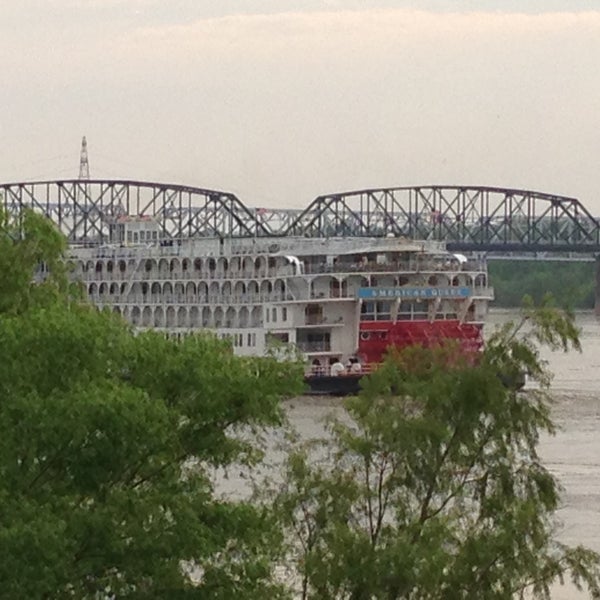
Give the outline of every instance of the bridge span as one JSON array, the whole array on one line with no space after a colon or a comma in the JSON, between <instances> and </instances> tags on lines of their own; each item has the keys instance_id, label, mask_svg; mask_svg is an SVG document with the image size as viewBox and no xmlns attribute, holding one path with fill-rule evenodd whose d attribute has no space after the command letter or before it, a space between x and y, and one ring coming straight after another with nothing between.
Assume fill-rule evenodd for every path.
<instances>
[{"instance_id":1,"label":"bridge span","mask_svg":"<svg viewBox=\"0 0 600 600\"><path fill-rule=\"evenodd\" d=\"M600 222L575 198L527 190L479 186L435 185L359 190L318 196L303 209L271 208L264 206L247 207L234 193L183 185L129 180L69 179L52 181L21 182L0 184L0 197L4 209L12 213L28 207L45 214L54 221L71 242L104 243L109 239L111 223L123 215L150 216L160 222L164 237L175 238L212 236L229 237L311 236L315 237L396 235L410 238L444 240L450 250L489 252L574 252L592 254L600 252Z\"/></svg>"}]
</instances>

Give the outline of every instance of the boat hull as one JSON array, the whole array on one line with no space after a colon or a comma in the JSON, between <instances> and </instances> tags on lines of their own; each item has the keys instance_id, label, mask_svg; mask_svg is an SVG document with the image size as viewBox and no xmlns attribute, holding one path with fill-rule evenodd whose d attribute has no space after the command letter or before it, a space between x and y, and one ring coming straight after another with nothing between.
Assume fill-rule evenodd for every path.
<instances>
[{"instance_id":1,"label":"boat hull","mask_svg":"<svg viewBox=\"0 0 600 600\"><path fill-rule=\"evenodd\" d=\"M345 374L340 376L318 375L310 375L305 377L305 383L309 386L309 395L320 395L341 396L356 395L360 390L360 382L364 374Z\"/></svg>"},{"instance_id":2,"label":"boat hull","mask_svg":"<svg viewBox=\"0 0 600 600\"><path fill-rule=\"evenodd\" d=\"M305 382L308 386L310 395L348 396L358 394L361 389L361 382L362 378L368 376L368 373L360 373L354 374L350 373L339 376L319 375L309 375L304 378ZM504 386L511 391L520 391L526 384L526 375L523 371L510 376L499 373L498 377Z\"/></svg>"}]
</instances>

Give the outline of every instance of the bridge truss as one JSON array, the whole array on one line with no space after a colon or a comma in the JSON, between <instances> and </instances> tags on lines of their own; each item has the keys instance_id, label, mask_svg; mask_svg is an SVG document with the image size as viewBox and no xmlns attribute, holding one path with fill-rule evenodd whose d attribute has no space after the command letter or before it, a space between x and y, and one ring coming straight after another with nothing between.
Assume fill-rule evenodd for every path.
<instances>
[{"instance_id":1,"label":"bridge truss","mask_svg":"<svg viewBox=\"0 0 600 600\"><path fill-rule=\"evenodd\" d=\"M107 243L110 225L119 217L125 215L151 216L159 222L166 238L303 236L320 237L345 236L402 236L414 239L444 240L450 249L468 251L545 251L600 252L600 224L577 199L532 191L478 186L422 186L363 190L319 196L303 210L259 208L249 208L232 193L180 185L120 180L77 180L66 180L0 184L0 196L5 210L14 214L27 206L45 214L54 221L71 242Z\"/></svg>"},{"instance_id":2,"label":"bridge truss","mask_svg":"<svg viewBox=\"0 0 600 600\"><path fill-rule=\"evenodd\" d=\"M515 251L558 250L598 251L600 247L600 224L577 199L532 191L486 187L444 186L426 186L365 190L317 197L297 218L290 228L290 233L302 235L393 235L411 238L444 240L449 248L458 250Z\"/></svg>"},{"instance_id":3,"label":"bridge truss","mask_svg":"<svg viewBox=\"0 0 600 600\"><path fill-rule=\"evenodd\" d=\"M225 192L178 185L168 185L157 183L116 180L69 180L0 184L0 192L5 210L15 214L25 207L41 212L54 221L71 242L92 242L103 243L109 240L110 226L121 216L151 216L161 224L164 237L171 238L229 236L239 237L272 235L268 225L269 219L259 218L233 194Z\"/></svg>"}]
</instances>

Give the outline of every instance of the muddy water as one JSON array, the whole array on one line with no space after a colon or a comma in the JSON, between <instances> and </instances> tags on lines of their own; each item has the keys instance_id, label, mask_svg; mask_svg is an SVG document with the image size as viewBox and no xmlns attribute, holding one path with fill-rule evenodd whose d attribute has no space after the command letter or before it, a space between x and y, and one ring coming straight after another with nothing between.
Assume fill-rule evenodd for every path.
<instances>
[{"instance_id":1,"label":"muddy water","mask_svg":"<svg viewBox=\"0 0 600 600\"><path fill-rule=\"evenodd\" d=\"M541 445L541 453L549 469L557 476L563 487L562 507L558 514L562 524L561 539L570 544L584 544L600 553L600 321L592 314L582 314L576 319L581 329L582 353L558 354L546 354L547 359L555 376L553 383L554 417L560 429L556 436L543 439ZM553 600L579 600L590 596L567 586L554 590Z\"/></svg>"}]
</instances>

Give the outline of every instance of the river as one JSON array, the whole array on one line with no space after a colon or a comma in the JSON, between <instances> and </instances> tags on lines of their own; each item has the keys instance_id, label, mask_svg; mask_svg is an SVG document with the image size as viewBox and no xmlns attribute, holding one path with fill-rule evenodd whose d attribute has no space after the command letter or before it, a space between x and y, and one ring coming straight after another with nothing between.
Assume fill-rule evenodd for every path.
<instances>
[{"instance_id":1,"label":"river","mask_svg":"<svg viewBox=\"0 0 600 600\"><path fill-rule=\"evenodd\" d=\"M572 545L582 544L600 553L600 320L591 313L577 314L577 323L581 329L582 353L546 353L545 357L555 375L552 388L554 402L553 415L560 431L554 436L541 439L540 452L547 466L557 477L563 487L561 508L557 514L562 523L560 539ZM569 587L554 590L553 600L579 600L590 596Z\"/></svg>"},{"instance_id":2,"label":"river","mask_svg":"<svg viewBox=\"0 0 600 600\"><path fill-rule=\"evenodd\" d=\"M563 487L562 504L557 516L561 524L559 538L570 545L583 544L600 553L600 320L591 313L577 314L577 323L581 330L582 353L556 353L546 352L544 356L555 375L552 386L552 395L554 400L553 415L559 430L556 435L543 437L540 444L540 453L548 468L558 479ZM318 437L322 432L322 421L327 414L340 409L340 401L335 399L328 400L321 398L302 398L289 403L287 407L290 420L303 437ZM568 585L555 587L552 596L553 600L582 600L590 596ZM489 327L515 317L514 313L506 311L493 311L489 317Z\"/></svg>"}]
</instances>

